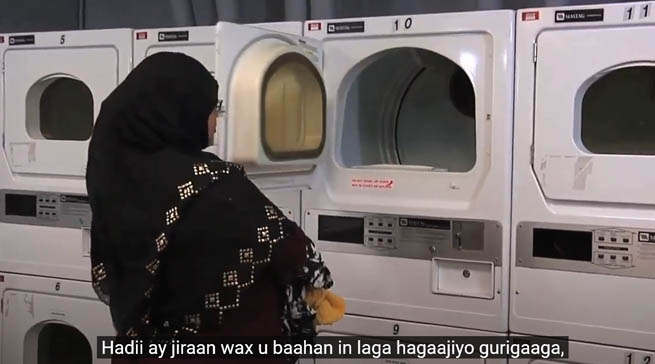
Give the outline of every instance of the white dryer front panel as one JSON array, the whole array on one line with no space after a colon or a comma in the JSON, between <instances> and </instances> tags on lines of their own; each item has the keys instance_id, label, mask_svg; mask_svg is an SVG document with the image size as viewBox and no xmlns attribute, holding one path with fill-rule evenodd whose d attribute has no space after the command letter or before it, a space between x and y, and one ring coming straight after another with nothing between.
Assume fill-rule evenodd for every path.
<instances>
[{"instance_id":1,"label":"white dryer front panel","mask_svg":"<svg viewBox=\"0 0 655 364\"><path fill-rule=\"evenodd\" d=\"M134 30L134 65L137 66L142 60L151 55L160 52L176 52L183 53L192 57L201 62L209 71L213 73L215 68L216 48L215 50L216 36L216 26L198 26L196 27L148 29ZM300 35L302 32L302 22L277 22L275 23L269 23L251 24L250 26L292 34Z\"/></svg>"},{"instance_id":2,"label":"white dryer front panel","mask_svg":"<svg viewBox=\"0 0 655 364\"><path fill-rule=\"evenodd\" d=\"M383 337L387 338L395 336L402 337L487 337L502 338L504 334L493 333L442 326L421 324L415 323L346 315L342 320L331 326L319 327L319 337L346 337L350 336L359 337ZM506 363L507 359L484 359L480 358L470 359L415 359L316 359L316 361L305 359L300 360L300 364L322 364L337 363L360 364L416 364L431 363L494 364L501 364Z\"/></svg>"},{"instance_id":3,"label":"white dryer front panel","mask_svg":"<svg viewBox=\"0 0 655 364\"><path fill-rule=\"evenodd\" d=\"M655 46L644 40L655 37L655 25L580 28L563 30L548 30L541 33L537 39L534 128L534 169L546 197L551 199L595 202L651 205L655 204L655 196L652 192L655 179L652 166L655 162L655 102L652 97L655 84Z\"/></svg>"},{"instance_id":4,"label":"white dryer front panel","mask_svg":"<svg viewBox=\"0 0 655 364\"><path fill-rule=\"evenodd\" d=\"M303 225L309 237L317 242L333 272L336 292L346 297L350 314L493 331L507 330L509 235L513 77L513 34L514 14L511 10L449 14L436 14L306 21L305 34L323 42L323 75L327 97L327 132L326 149L317 162L316 176L311 189L303 192Z\"/></svg>"},{"instance_id":5,"label":"white dryer front panel","mask_svg":"<svg viewBox=\"0 0 655 364\"><path fill-rule=\"evenodd\" d=\"M58 363L87 362L95 364L109 364L112 360L104 359L97 359L97 336L110 337L115 334L108 306L97 300L90 283L6 274L1 274L2 282L0 286L2 292L1 351L0 355L2 364L24 363Z\"/></svg>"},{"instance_id":6,"label":"white dryer front panel","mask_svg":"<svg viewBox=\"0 0 655 364\"><path fill-rule=\"evenodd\" d=\"M4 114L5 154L12 172L18 174L73 178L85 177L88 142L102 102L129 71L131 51L131 30L120 29L105 31L83 31L39 33L28 35L8 35L9 44L2 54L4 69Z\"/></svg>"},{"instance_id":7,"label":"white dryer front panel","mask_svg":"<svg viewBox=\"0 0 655 364\"><path fill-rule=\"evenodd\" d=\"M567 359L558 358L542 359L509 359L508 364L617 364L650 364L655 362L655 352L651 352L621 347L600 345L574 341L569 341L569 354Z\"/></svg>"},{"instance_id":8,"label":"white dryer front panel","mask_svg":"<svg viewBox=\"0 0 655 364\"><path fill-rule=\"evenodd\" d=\"M567 335L573 340L606 345L652 350L655 339L655 320L644 319L655 316L655 306L639 303L651 300L655 285L655 201L650 186L655 180L651 166L655 161L651 144L653 107L651 73L654 69L655 48L639 42L655 33L655 17L651 11L652 3L644 2L553 8L523 9L517 13L516 86L512 212L512 240L510 326L512 332L536 335Z\"/></svg>"}]
</instances>

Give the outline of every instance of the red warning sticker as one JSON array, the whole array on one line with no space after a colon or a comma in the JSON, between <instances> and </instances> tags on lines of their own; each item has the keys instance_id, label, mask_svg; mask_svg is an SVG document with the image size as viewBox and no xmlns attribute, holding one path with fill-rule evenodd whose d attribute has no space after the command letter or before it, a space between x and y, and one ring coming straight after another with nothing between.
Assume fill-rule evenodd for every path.
<instances>
[{"instance_id":1,"label":"red warning sticker","mask_svg":"<svg viewBox=\"0 0 655 364\"><path fill-rule=\"evenodd\" d=\"M308 23L308 31L317 31L321 30L321 23L319 22L311 22L313 23Z\"/></svg>"},{"instance_id":2,"label":"red warning sticker","mask_svg":"<svg viewBox=\"0 0 655 364\"><path fill-rule=\"evenodd\" d=\"M143 40L147 39L148 35L148 33L144 31L142 32L137 32L136 35L136 39L139 40Z\"/></svg>"},{"instance_id":3,"label":"red warning sticker","mask_svg":"<svg viewBox=\"0 0 655 364\"><path fill-rule=\"evenodd\" d=\"M4 43L4 36L0 36L0 44Z\"/></svg>"},{"instance_id":4,"label":"red warning sticker","mask_svg":"<svg viewBox=\"0 0 655 364\"><path fill-rule=\"evenodd\" d=\"M356 178L351 180L351 187L356 188L361 188L382 189L392 189L394 185L394 181L391 179L358 179Z\"/></svg>"},{"instance_id":5,"label":"red warning sticker","mask_svg":"<svg viewBox=\"0 0 655 364\"><path fill-rule=\"evenodd\" d=\"M534 21L539 20L539 15L540 17L539 11L528 11L522 13L522 21Z\"/></svg>"}]
</instances>

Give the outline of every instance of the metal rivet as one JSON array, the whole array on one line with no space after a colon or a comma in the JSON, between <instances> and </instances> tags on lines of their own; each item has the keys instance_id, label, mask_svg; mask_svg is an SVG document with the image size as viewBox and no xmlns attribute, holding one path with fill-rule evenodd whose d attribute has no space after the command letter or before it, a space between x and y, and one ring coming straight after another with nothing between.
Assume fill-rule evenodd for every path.
<instances>
[{"instance_id":1,"label":"metal rivet","mask_svg":"<svg viewBox=\"0 0 655 364\"><path fill-rule=\"evenodd\" d=\"M469 270L465 269L463 272L463 276L466 278L469 278L471 274Z\"/></svg>"}]
</instances>

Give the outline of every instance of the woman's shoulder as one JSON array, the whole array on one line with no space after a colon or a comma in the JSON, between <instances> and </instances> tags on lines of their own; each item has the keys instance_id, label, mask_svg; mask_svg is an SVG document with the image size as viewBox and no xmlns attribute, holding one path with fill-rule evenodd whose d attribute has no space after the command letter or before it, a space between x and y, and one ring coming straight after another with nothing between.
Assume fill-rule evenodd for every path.
<instances>
[{"instance_id":1,"label":"woman's shoulder","mask_svg":"<svg viewBox=\"0 0 655 364\"><path fill-rule=\"evenodd\" d=\"M194 165L194 174L206 174L211 180L209 184L196 198L202 201L201 205L221 203L229 205L235 210L247 211L261 210L268 206L274 205L250 179L242 165L217 159L203 162Z\"/></svg>"}]
</instances>

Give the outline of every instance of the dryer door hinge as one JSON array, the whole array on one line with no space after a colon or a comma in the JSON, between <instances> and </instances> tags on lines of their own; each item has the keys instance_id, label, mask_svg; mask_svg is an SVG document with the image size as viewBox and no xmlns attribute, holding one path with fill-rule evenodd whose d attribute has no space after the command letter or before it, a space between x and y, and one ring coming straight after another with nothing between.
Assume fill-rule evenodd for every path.
<instances>
[{"instance_id":1,"label":"dryer door hinge","mask_svg":"<svg viewBox=\"0 0 655 364\"><path fill-rule=\"evenodd\" d=\"M533 43L533 63L536 63L537 61L538 44L536 43L537 42Z\"/></svg>"}]
</instances>

